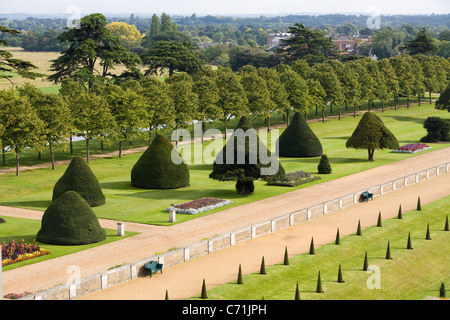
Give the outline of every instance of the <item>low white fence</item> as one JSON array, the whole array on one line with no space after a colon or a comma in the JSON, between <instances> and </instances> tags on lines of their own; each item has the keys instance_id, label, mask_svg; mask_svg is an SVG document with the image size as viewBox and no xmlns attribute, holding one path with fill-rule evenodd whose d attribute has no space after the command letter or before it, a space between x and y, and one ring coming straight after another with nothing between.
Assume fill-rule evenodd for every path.
<instances>
[{"instance_id":1,"label":"low white fence","mask_svg":"<svg viewBox=\"0 0 450 320\"><path fill-rule=\"evenodd\" d=\"M238 243L252 239L293 225L336 210L358 203L361 199L361 194L368 190L375 197L419 182L446 173L450 171L450 162L425 170L353 193L307 208L294 212L257 224L193 244L187 247L174 250L139 261L109 270L105 272L81 279L79 283L66 284L33 294L22 299L28 300L32 299L39 300L64 300L71 299L109 287L135 278L142 275L146 275L144 264L151 260L155 260L167 267L193 259L212 252L232 246Z\"/></svg>"}]
</instances>

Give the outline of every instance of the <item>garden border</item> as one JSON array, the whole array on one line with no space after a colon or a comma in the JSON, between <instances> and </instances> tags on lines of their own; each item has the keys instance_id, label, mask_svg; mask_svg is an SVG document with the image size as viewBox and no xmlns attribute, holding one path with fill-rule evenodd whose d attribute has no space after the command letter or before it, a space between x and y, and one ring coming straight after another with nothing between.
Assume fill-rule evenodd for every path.
<instances>
[{"instance_id":1,"label":"garden border","mask_svg":"<svg viewBox=\"0 0 450 320\"><path fill-rule=\"evenodd\" d=\"M97 291L102 290L114 285L147 275L144 266L149 260L155 260L167 267L175 265L234 245L293 225L346 207L362 201L361 194L368 190L375 197L385 194L436 176L450 172L450 161L443 164L424 170L352 193L309 207L240 229L209 239L198 242L186 247L173 250L132 263L81 279L78 283L66 284L32 294L19 300L70 300Z\"/></svg>"}]
</instances>

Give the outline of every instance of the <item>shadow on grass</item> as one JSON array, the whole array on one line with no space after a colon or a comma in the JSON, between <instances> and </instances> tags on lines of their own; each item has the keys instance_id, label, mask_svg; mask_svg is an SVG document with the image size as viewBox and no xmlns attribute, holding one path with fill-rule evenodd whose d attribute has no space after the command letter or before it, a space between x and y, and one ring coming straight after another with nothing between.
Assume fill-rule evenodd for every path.
<instances>
[{"instance_id":1,"label":"shadow on grass","mask_svg":"<svg viewBox=\"0 0 450 320\"><path fill-rule=\"evenodd\" d=\"M424 124L423 123L425 119L415 117L401 116L394 115L392 116L385 116L383 117L390 118L391 118L397 121L407 122L411 122L420 124Z\"/></svg>"},{"instance_id":2,"label":"shadow on grass","mask_svg":"<svg viewBox=\"0 0 450 320\"><path fill-rule=\"evenodd\" d=\"M18 201L4 202L0 202L1 207L2 206L17 207L28 208L41 208L45 210L53 202L50 200L34 200L32 201Z\"/></svg>"}]
</instances>

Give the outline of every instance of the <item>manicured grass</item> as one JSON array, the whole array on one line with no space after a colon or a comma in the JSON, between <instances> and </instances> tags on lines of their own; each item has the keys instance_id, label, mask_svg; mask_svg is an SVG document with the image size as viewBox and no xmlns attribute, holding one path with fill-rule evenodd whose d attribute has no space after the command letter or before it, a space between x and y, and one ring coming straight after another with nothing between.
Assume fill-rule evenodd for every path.
<instances>
[{"instance_id":1,"label":"manicured grass","mask_svg":"<svg viewBox=\"0 0 450 320\"><path fill-rule=\"evenodd\" d=\"M291 188L287 187L270 186L260 180L255 183L255 194L243 196L235 193L234 182L222 182L209 179L212 164L190 164L191 183L189 187L173 190L148 190L133 188L130 181L131 169L142 153L128 154L121 158L116 157L104 159L93 160L90 165L100 182L106 197L106 205L94 208L98 217L119 220L162 225L169 225L168 214L163 211L172 203L179 203L204 197L214 197L228 199L234 202L231 206L226 206L194 216L177 214L177 223L210 213L288 192L320 183L396 161L413 157L417 155L393 153L388 150L376 151L373 162L367 161L367 150L345 149L345 143L352 133L361 117L346 117L341 120L333 119L325 123L317 122L310 123L311 128L321 140L324 151L328 156L333 172L329 175L321 175L321 180ZM53 186L65 171L67 165L58 165L55 171L49 168L22 172L19 177L9 174L0 176L0 205L45 210L50 204ZM446 112L435 110L433 105L424 105L377 113L386 125L397 137L401 145L419 141L426 133L421 123L429 116L438 116L449 120L450 114ZM281 162L287 172L301 170L316 174L320 157L314 158L282 158ZM430 144L434 150L448 147L448 144ZM204 147L208 146L210 142L205 142Z\"/></svg>"},{"instance_id":2,"label":"manicured grass","mask_svg":"<svg viewBox=\"0 0 450 320\"><path fill-rule=\"evenodd\" d=\"M299 283L300 298L304 300L413 300L439 296L440 283L444 282L446 286L450 285L450 275L448 267L450 263L450 232L444 230L445 220L450 204L450 195L440 200L422 207L422 211L413 210L403 214L403 219L394 218L383 221L382 227L373 226L363 230L362 236L351 235L341 238L341 246L332 243L315 248L315 256L308 253L289 258L289 266L283 265L283 260L274 266L266 266L266 276L255 273L243 277L243 285L238 285L236 281L208 290L208 298L212 300L260 300L263 295L265 300L294 300L296 284ZM366 250L368 255L368 265L379 267L380 273L362 271ZM319 269L320 270L323 294L315 293ZM381 289L371 288L366 283L375 284L375 275L379 275ZM344 283L337 283L339 263L341 264ZM391 260L385 260L388 240L390 244ZM411 231L412 250L406 249L408 235ZM426 231L428 222L430 226L431 240L425 240Z\"/></svg>"},{"instance_id":3,"label":"manicured grass","mask_svg":"<svg viewBox=\"0 0 450 320\"><path fill-rule=\"evenodd\" d=\"M71 246L61 246L37 242L40 247L51 252L50 254L35 258L16 263L3 267L3 271L5 271L21 267L27 265L55 258L84 250L101 245L127 238L139 234L136 232L126 231L124 236L122 237L117 236L117 230L105 229L106 233L106 240L101 242L87 245ZM35 242L37 232L40 230L41 224L39 220L26 219L11 217L3 217L7 223L0 224L0 243L8 243L14 239L18 242L33 243Z\"/></svg>"}]
</instances>

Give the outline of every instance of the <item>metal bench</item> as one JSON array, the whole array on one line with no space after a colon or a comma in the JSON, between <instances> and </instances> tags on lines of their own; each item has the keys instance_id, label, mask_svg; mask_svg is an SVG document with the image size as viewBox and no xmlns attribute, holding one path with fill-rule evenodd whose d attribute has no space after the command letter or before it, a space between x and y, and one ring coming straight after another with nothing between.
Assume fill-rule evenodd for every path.
<instances>
[{"instance_id":1,"label":"metal bench","mask_svg":"<svg viewBox=\"0 0 450 320\"><path fill-rule=\"evenodd\" d=\"M152 277L152 274L158 272L156 271L161 271L162 274L163 264L159 263L156 261L148 261L144 266L145 269L150 271L150 277Z\"/></svg>"}]
</instances>

